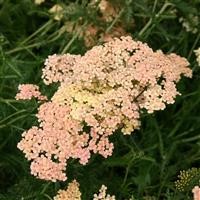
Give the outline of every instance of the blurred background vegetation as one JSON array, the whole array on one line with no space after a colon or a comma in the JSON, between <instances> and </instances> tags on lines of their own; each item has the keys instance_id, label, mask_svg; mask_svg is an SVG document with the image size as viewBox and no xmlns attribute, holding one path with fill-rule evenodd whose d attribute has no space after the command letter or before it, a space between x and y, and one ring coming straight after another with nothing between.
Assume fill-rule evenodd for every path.
<instances>
[{"instance_id":1,"label":"blurred background vegetation","mask_svg":"<svg viewBox=\"0 0 200 200\"><path fill-rule=\"evenodd\" d=\"M0 0L0 200L51 200L58 190L66 187L68 182L76 178L81 185L82 199L87 200L91 199L93 193L97 192L102 184L108 186L110 194L115 194L118 200L128 199L143 200L153 200L162 199L171 200L192 199L191 191L194 185L199 185L200 179L199 171L200 163L200 69L193 51L200 46L200 0L90 0L42 0ZM155 50L160 49L167 53L174 52L188 59L193 70L193 79L182 79L178 86L183 96L177 97L175 105L170 105L163 111L156 112L155 114L142 116L142 124L141 129L130 136L124 136L120 133L111 138L115 145L114 155L106 160L95 154L86 166L81 166L77 161L71 160L67 172L69 179L65 182L52 183L40 180L30 175L29 164L22 153L16 147L21 138L22 132L37 123L35 116L37 109L37 102L33 100L29 102L15 100L18 84L23 83L29 83L38 84L49 97L57 86L51 87L43 85L41 78L41 72L45 58L49 55L65 53L83 54L93 46L108 40L113 37L117 37L123 35L131 35L134 39L146 42ZM188 176L178 176L183 169Z\"/></svg>"}]
</instances>

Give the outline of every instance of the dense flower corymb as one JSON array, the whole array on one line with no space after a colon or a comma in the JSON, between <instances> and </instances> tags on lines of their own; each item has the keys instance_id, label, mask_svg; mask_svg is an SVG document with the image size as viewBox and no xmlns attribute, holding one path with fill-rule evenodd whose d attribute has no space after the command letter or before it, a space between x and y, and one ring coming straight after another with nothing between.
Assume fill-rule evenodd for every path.
<instances>
[{"instance_id":1,"label":"dense flower corymb","mask_svg":"<svg viewBox=\"0 0 200 200\"><path fill-rule=\"evenodd\" d=\"M46 85L56 82L60 82L60 86L49 102L45 102L39 107L39 111L37 115L39 123L39 127L33 127L24 133L21 142L17 145L26 155L27 158L32 161L31 168L32 173L40 178L53 181L60 180L66 180L65 171L68 159L71 158L79 159L81 164L86 164L91 156L91 153L97 153L105 157L112 155L114 145L109 140L109 136L115 133L116 130L120 130L125 134L130 134L136 129L140 128L140 112L146 110L149 114L157 110L163 110L167 104L173 104L175 98L179 93L176 88L176 83L180 80L181 76L191 77L192 73L188 66L189 64L186 59L174 54L164 55L162 51L154 51L146 44L132 40L131 37L121 37L99 46L94 47L83 56L67 54L49 56L45 63L42 77Z\"/></svg>"}]
</instances>

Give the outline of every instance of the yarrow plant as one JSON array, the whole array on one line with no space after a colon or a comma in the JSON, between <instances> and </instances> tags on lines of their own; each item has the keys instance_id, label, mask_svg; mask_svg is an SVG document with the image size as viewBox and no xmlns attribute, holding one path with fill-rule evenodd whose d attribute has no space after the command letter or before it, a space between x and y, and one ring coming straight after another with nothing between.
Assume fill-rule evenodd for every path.
<instances>
[{"instance_id":1,"label":"yarrow plant","mask_svg":"<svg viewBox=\"0 0 200 200\"><path fill-rule=\"evenodd\" d=\"M90 158L92 153L97 153L105 157L111 156L113 151L114 145L109 140L109 136L113 135L117 130L121 130L124 135L128 135L140 127L140 113L145 112L152 113L158 110L163 110L167 104L173 104L176 96L180 94L176 88L176 83L180 80L181 76L191 77L192 73L188 66L187 60L173 53L168 55L163 54L160 50L155 52L146 44L138 41L134 41L130 36L125 37L116 38L111 41L99 46L94 47L83 55L73 55L69 54L59 55L54 54L48 57L45 63L42 77L45 84L59 83L60 85L58 89L49 101L42 102L38 109L37 115L39 126L34 126L23 133L23 137L18 146L25 154L26 158L31 161L31 173L36 176L42 179L54 181L59 180L65 181L67 177L65 173L68 159L72 158L78 159L81 164L85 165ZM17 95L17 99L30 99L30 93L27 95L25 91L28 91L24 85ZM38 98L39 94L31 96Z\"/></svg>"}]
</instances>

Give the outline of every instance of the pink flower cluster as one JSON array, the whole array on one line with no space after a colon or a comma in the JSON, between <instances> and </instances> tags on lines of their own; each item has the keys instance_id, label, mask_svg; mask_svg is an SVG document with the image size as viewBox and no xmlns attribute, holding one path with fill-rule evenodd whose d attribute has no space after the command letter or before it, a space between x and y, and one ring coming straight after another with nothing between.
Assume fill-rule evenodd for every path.
<instances>
[{"instance_id":1,"label":"pink flower cluster","mask_svg":"<svg viewBox=\"0 0 200 200\"><path fill-rule=\"evenodd\" d=\"M192 200L200 200L200 187L199 186L195 186L192 191L193 195L193 197L194 199Z\"/></svg>"},{"instance_id":2,"label":"pink flower cluster","mask_svg":"<svg viewBox=\"0 0 200 200\"><path fill-rule=\"evenodd\" d=\"M18 146L25 154L28 159L32 161L31 166L31 172L40 178L53 181L60 180L66 180L65 171L68 158L79 158L81 164L86 164L91 156L91 153L97 153L105 157L112 155L113 149L113 145L109 140L109 136L115 133L115 131L120 129L124 134L130 134L136 129L140 128L140 112L145 110L149 113L159 110L163 110L167 104L173 104L175 98L179 93L176 88L176 83L180 80L181 76L191 77L192 73L188 66L189 64L186 59L174 54L165 55L160 51L155 52L146 44L132 40L131 37L122 37L119 39L116 38L109 42L99 46L94 47L83 56L66 54L49 56L45 63L42 78L47 85L55 82L59 82L60 86L49 102L45 102L40 106L37 116L40 123L40 127L33 127L23 134L23 138ZM23 92L24 98L30 99L29 95Z\"/></svg>"},{"instance_id":3,"label":"pink flower cluster","mask_svg":"<svg viewBox=\"0 0 200 200\"><path fill-rule=\"evenodd\" d=\"M25 100L29 99L29 100L33 98L33 97L38 99L39 100L47 100L47 97L42 95L41 94L39 90L39 87L37 85L29 84L22 84L18 86L19 93L17 94L15 98L18 100Z\"/></svg>"},{"instance_id":4,"label":"pink flower cluster","mask_svg":"<svg viewBox=\"0 0 200 200\"><path fill-rule=\"evenodd\" d=\"M83 131L84 125L73 119L70 115L71 110L69 107L52 102L48 102L41 105L38 112L37 116L40 123L39 127L34 126L22 135L24 137L18 144L18 148L22 150L25 154L28 160L32 160L31 167L31 173L36 176L42 179L54 181L59 180L66 181L66 176L64 172L69 158L80 159L79 163L83 164L83 165L87 163L91 155L91 151L98 153L106 157L112 154L113 144L109 143L108 137L103 135L98 135L95 131L91 130L90 135L87 132Z\"/></svg>"}]
</instances>

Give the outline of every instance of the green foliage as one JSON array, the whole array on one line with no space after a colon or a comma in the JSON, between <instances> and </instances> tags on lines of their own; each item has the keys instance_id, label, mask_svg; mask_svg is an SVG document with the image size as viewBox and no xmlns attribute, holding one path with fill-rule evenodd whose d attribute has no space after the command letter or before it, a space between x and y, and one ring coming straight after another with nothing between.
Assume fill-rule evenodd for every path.
<instances>
[{"instance_id":1,"label":"green foliage","mask_svg":"<svg viewBox=\"0 0 200 200\"><path fill-rule=\"evenodd\" d=\"M51 199L59 189L65 188L68 182L76 178L80 183L84 200L90 199L93 193L97 192L102 184L108 186L109 194L116 194L117 199L121 200L125 199L148 200L160 199L169 200L191 199L191 187L195 184L189 180L193 180L193 174L196 178L196 169L189 168L199 167L200 159L200 68L197 64L193 51L200 46L200 22L197 28L197 33L187 32L179 21L181 17L187 19L189 13L199 17L200 0L168 0L131 0L112 0L115 4L120 5L121 10L113 21L102 24L105 30L112 30L114 24L121 20L127 25L127 32L135 38L146 42L154 49L161 49L166 52L174 52L189 59L193 72L193 78L189 80L183 79L179 85L182 96L178 97L174 105L169 105L165 111L161 111L151 115L143 115L141 129L130 136L124 136L119 133L112 138L115 148L113 156L107 159L95 155L86 166L79 165L77 161L72 160L69 164L67 171L69 179L65 182L51 183L39 180L30 175L29 165L24 156L17 148L17 144L20 140L22 132L37 123L34 115L37 110L37 102L33 100L29 102L14 100L19 83L38 83L49 97L57 87L44 86L40 78L44 60L49 54L68 52L78 54L82 54L87 50L82 39L77 32L67 33L64 28L65 21L69 20L75 24L81 17L82 21L81 29L84 29L84 24L99 24L103 22L97 21L98 11L88 7L89 0L48 0L40 5L35 5L33 0L0 0L0 159L0 200L44 200ZM64 15L61 21L56 21L48 11L56 2L64 6ZM180 180L176 182L179 186L175 187L174 183L181 169L189 169L181 173ZM187 182L183 174L188 174ZM133 26L128 26L134 20Z\"/></svg>"}]
</instances>

